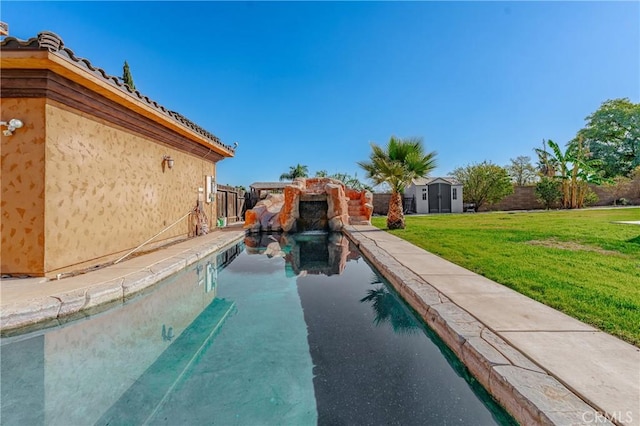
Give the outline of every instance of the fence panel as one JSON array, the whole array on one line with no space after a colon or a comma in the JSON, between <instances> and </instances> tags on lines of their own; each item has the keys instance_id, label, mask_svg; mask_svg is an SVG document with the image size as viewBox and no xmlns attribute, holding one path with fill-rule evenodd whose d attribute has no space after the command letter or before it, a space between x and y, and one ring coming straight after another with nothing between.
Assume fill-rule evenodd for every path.
<instances>
[{"instance_id":1,"label":"fence panel","mask_svg":"<svg viewBox=\"0 0 640 426\"><path fill-rule=\"evenodd\" d=\"M245 196L245 191L239 188L223 185L219 185L217 189L217 218L226 218L228 223L233 223L242 220L244 212Z\"/></svg>"}]
</instances>

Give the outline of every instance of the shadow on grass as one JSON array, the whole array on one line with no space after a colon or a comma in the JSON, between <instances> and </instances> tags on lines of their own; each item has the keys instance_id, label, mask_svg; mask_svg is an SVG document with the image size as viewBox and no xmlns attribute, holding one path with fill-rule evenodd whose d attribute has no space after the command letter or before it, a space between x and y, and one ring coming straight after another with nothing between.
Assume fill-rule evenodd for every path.
<instances>
[{"instance_id":1,"label":"shadow on grass","mask_svg":"<svg viewBox=\"0 0 640 426\"><path fill-rule=\"evenodd\" d=\"M629 243L640 245L640 236L638 236L633 238L632 238L626 241Z\"/></svg>"}]
</instances>

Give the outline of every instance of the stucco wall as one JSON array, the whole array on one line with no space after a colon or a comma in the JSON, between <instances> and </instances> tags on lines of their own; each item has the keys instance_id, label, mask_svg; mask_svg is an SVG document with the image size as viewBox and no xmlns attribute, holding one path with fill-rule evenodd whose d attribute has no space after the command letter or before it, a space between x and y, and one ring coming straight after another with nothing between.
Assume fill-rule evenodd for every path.
<instances>
[{"instance_id":1,"label":"stucco wall","mask_svg":"<svg viewBox=\"0 0 640 426\"><path fill-rule=\"evenodd\" d=\"M373 214L378 215L387 215L388 211L391 194L389 193L373 193Z\"/></svg>"},{"instance_id":2,"label":"stucco wall","mask_svg":"<svg viewBox=\"0 0 640 426\"><path fill-rule=\"evenodd\" d=\"M54 271L134 248L180 218L196 205L199 187L205 187L205 175L215 175L215 164L128 132L114 125L51 102L46 107L46 162L45 271ZM189 218L185 218L178 224L161 235L158 240L187 235L189 231ZM161 168L164 155L170 155L175 161L174 169ZM205 211L212 225L213 204L208 204Z\"/></svg>"},{"instance_id":3,"label":"stucco wall","mask_svg":"<svg viewBox=\"0 0 640 426\"><path fill-rule=\"evenodd\" d=\"M195 206L199 198L198 188L205 188L205 175L215 175L215 163L135 134L116 125L43 98L6 99L2 100L2 120L19 117L25 124L10 137L2 136L2 273L54 276L58 273L71 271L113 260L155 235L187 213ZM160 242L187 236L191 229L189 216L154 240ZM204 203L210 227L215 225L215 204ZM173 169L161 168L164 155L170 155L175 161Z\"/></svg>"},{"instance_id":4,"label":"stucco wall","mask_svg":"<svg viewBox=\"0 0 640 426\"><path fill-rule=\"evenodd\" d=\"M484 211L495 211L526 210L543 209L544 205L537 200L535 194L535 186L514 186L514 193L506 197L501 201L493 205L484 206L479 210ZM614 199L619 198L626 198L632 205L640 205L640 180L635 180L626 190L616 193L615 189L609 186L600 186L590 185L590 188L598 195L598 200L593 206L607 206L613 204Z\"/></svg>"},{"instance_id":5,"label":"stucco wall","mask_svg":"<svg viewBox=\"0 0 640 426\"><path fill-rule=\"evenodd\" d=\"M495 204L489 205L485 205L480 208L480 211L499 211L522 210L528 210L543 209L544 205L537 200L535 194L535 186L514 186L514 192Z\"/></svg>"},{"instance_id":6,"label":"stucco wall","mask_svg":"<svg viewBox=\"0 0 640 426\"><path fill-rule=\"evenodd\" d=\"M21 119L25 125L11 136L5 136L0 133L1 149L1 230L1 267L3 273L27 273L42 274L44 270L44 180L45 146L45 99L2 99L0 104L2 121L8 121L13 118Z\"/></svg>"}]
</instances>

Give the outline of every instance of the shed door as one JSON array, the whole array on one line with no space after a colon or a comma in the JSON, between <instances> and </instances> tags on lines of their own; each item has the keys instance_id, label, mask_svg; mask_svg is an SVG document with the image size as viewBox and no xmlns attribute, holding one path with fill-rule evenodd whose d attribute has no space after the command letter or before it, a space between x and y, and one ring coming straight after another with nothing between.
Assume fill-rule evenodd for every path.
<instances>
[{"instance_id":1,"label":"shed door","mask_svg":"<svg viewBox=\"0 0 640 426\"><path fill-rule=\"evenodd\" d=\"M429 185L429 213L451 213L451 185L442 183L435 183Z\"/></svg>"}]
</instances>

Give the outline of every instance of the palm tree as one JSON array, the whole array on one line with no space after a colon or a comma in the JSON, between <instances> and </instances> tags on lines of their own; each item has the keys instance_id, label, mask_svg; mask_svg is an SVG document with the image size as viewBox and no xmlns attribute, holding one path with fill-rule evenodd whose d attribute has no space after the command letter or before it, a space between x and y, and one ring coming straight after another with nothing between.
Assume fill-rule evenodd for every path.
<instances>
[{"instance_id":1,"label":"palm tree","mask_svg":"<svg viewBox=\"0 0 640 426\"><path fill-rule=\"evenodd\" d=\"M394 331L400 334L412 334L417 332L419 328L416 322L404 307L398 298L386 288L379 277L374 275L370 283L377 286L376 288L367 290L367 295L360 300L361 303L366 302L371 303L375 313L374 324L378 326L385 323L389 323Z\"/></svg>"},{"instance_id":2,"label":"palm tree","mask_svg":"<svg viewBox=\"0 0 640 426\"><path fill-rule=\"evenodd\" d=\"M373 143L371 144L372 150L368 161L356 163L366 171L366 178L371 179L375 186L385 183L390 186L392 193L389 203L389 208L387 218L387 229L405 229L405 223L402 204L402 196L405 188L413 179L427 176L436 166L435 151L425 154L421 138L414 138L402 139L392 136L385 149Z\"/></svg>"},{"instance_id":3,"label":"palm tree","mask_svg":"<svg viewBox=\"0 0 640 426\"><path fill-rule=\"evenodd\" d=\"M287 180L292 180L296 178L304 178L308 177L308 167L305 165L298 164L295 166L290 166L290 169L288 173L283 173L278 180L282 181Z\"/></svg>"}]
</instances>

